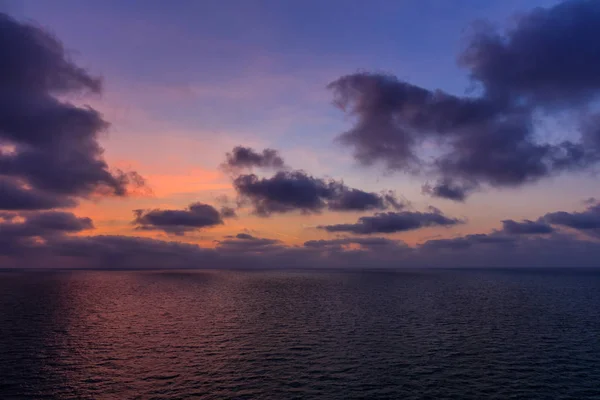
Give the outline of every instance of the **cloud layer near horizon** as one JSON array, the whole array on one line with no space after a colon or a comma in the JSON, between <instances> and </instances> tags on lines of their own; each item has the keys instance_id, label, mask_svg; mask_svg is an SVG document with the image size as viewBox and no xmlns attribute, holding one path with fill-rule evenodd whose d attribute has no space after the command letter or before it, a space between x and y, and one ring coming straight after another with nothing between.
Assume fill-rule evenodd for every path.
<instances>
[{"instance_id":1,"label":"cloud layer near horizon","mask_svg":"<svg viewBox=\"0 0 600 400\"><path fill-rule=\"evenodd\" d=\"M487 233L473 234L446 239L431 239L412 247L402 241L383 237L345 236L332 239L310 240L300 245L288 245L276 239L258 237L245 233L223 237L214 248L205 248L192 244L136 237L103 235L95 236L78 236L80 232L94 228L90 218L80 218L65 212L3 213L0 222L0 259L3 267L53 268L58 266L65 268L225 268L233 267L262 268L346 268L351 267L376 268L463 267L595 267L600 253L600 243L597 239L597 225L593 221L598 220L600 205L595 204L583 212L550 213L540 218L538 222L505 220L501 229ZM564 219L555 220L555 215L561 215Z\"/></svg>"}]
</instances>

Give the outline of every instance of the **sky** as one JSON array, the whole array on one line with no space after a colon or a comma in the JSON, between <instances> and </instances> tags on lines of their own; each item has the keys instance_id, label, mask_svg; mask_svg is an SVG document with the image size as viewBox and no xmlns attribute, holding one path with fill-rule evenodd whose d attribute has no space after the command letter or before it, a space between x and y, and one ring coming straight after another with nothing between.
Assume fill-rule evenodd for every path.
<instances>
[{"instance_id":1,"label":"sky","mask_svg":"<svg viewBox=\"0 0 600 400\"><path fill-rule=\"evenodd\" d=\"M600 40L600 3L588 0L525 0L287 1L229 0L221 1L3 0L0 24L0 191L0 267L154 268L171 267L264 267L561 266L594 266L600 251L600 189L596 183L600 157Z\"/></svg>"}]
</instances>

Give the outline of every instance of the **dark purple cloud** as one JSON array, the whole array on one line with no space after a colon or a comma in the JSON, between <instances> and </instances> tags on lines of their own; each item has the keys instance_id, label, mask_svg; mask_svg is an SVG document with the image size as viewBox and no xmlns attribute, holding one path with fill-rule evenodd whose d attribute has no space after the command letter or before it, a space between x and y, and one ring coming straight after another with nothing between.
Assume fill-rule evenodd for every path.
<instances>
[{"instance_id":1,"label":"dark purple cloud","mask_svg":"<svg viewBox=\"0 0 600 400\"><path fill-rule=\"evenodd\" d=\"M512 27L502 32L485 25L474 31L465 50L461 55L459 60L462 65L469 69L472 79L484 88L488 97L511 103L567 106L596 98L600 89L600 77L597 72L600 67L600 55L595 39L600 37L600 3L594 0L568 0L548 8L535 8L531 12L518 15Z\"/></svg>"},{"instance_id":2,"label":"dark purple cloud","mask_svg":"<svg viewBox=\"0 0 600 400\"><path fill-rule=\"evenodd\" d=\"M241 175L235 178L233 184L236 191L242 199L251 203L257 215L268 216L274 213L284 213L293 211L310 212L317 212L323 210L326 206L326 200L333 191L331 183L308 175L300 171L280 172L270 178L259 178L256 174Z\"/></svg>"},{"instance_id":3,"label":"dark purple cloud","mask_svg":"<svg viewBox=\"0 0 600 400\"><path fill-rule=\"evenodd\" d=\"M571 212L559 211L545 214L542 218L550 224L555 225L562 226L583 231L600 231L600 204L596 204L589 206L584 212Z\"/></svg>"},{"instance_id":4,"label":"dark purple cloud","mask_svg":"<svg viewBox=\"0 0 600 400\"><path fill-rule=\"evenodd\" d=\"M0 210L46 210L55 208L72 207L76 205L75 200L70 197L30 188L26 188L21 185L14 179L0 177Z\"/></svg>"},{"instance_id":5,"label":"dark purple cloud","mask_svg":"<svg viewBox=\"0 0 600 400\"><path fill-rule=\"evenodd\" d=\"M146 238L123 236L100 236L78 237L66 236L51 239L45 246L36 248L34 252L45 258L38 263L42 266L53 267L59 266L81 268L99 268L103 269L128 268L206 268L224 266L215 263L217 256L214 250L202 248L196 245L177 242L170 242Z\"/></svg>"},{"instance_id":6,"label":"dark purple cloud","mask_svg":"<svg viewBox=\"0 0 600 400\"><path fill-rule=\"evenodd\" d=\"M0 222L0 253L17 255L27 253L30 248L34 249L40 245L36 238L43 238L45 241L58 236L94 229L94 226L91 219L77 217L71 213L55 211L41 211L39 212L31 212L20 214L16 213L4 215L4 221Z\"/></svg>"},{"instance_id":7,"label":"dark purple cloud","mask_svg":"<svg viewBox=\"0 0 600 400\"><path fill-rule=\"evenodd\" d=\"M284 213L298 211L305 213L317 213L327 209L334 211L351 211L382 210L390 208L397 209L404 207L403 202L397 199L393 192L377 193L367 192L347 187L341 182L331 179L316 178L302 171L281 171L269 178L261 178L254 174L240 175L234 179L233 184L241 200L252 205L256 214L262 216L268 216L275 213Z\"/></svg>"},{"instance_id":8,"label":"dark purple cloud","mask_svg":"<svg viewBox=\"0 0 600 400\"><path fill-rule=\"evenodd\" d=\"M3 213L0 222L0 261L3 267L92 268L250 268L377 268L428 267L597 267L600 256L600 242L575 235L556 232L545 234L518 234L501 230L446 239L430 240L418 246L410 247L403 242L380 237L351 237L308 241L300 246L287 245L277 240L242 233L218 240L214 249L203 248L196 245L134 237L116 236L80 236L74 234L94 227L91 221L65 212L45 212Z\"/></svg>"},{"instance_id":9,"label":"dark purple cloud","mask_svg":"<svg viewBox=\"0 0 600 400\"><path fill-rule=\"evenodd\" d=\"M362 164L369 165L380 162L388 169L416 173L423 173L439 177L438 183L424 188L426 194L461 201L481 184L510 187L522 185L563 172L584 169L600 161L600 137L597 119L592 117L583 128L584 140L552 142L534 133L538 111L557 110L585 110L586 105L600 95L600 79L596 71L600 69L600 53L595 38L600 36L600 3L595 1L575 0L564 2L548 9L539 8L520 16L512 28L502 32L490 28L478 29L469 37L465 51L460 55L460 62L468 71L481 96L462 97L418 87L390 75L358 73L341 77L328 86L334 94L334 103L355 118L355 126L338 137L338 141L353 148L355 157ZM439 153L433 162L423 156L423 144L437 144Z\"/></svg>"},{"instance_id":10,"label":"dark purple cloud","mask_svg":"<svg viewBox=\"0 0 600 400\"><path fill-rule=\"evenodd\" d=\"M143 185L143 179L135 173L125 173L121 171L110 171L103 157L103 151L98 142L98 135L107 128L108 124L97 111L88 106L82 107L71 104L54 96L85 92L100 93L102 82L69 60L61 42L35 25L22 23L0 13L0 57L2 61L0 68L0 175L22 181L30 189L28 193L18 192L19 186L6 187L12 194L10 209L30 209L38 205L40 209L71 206L75 197L85 197L93 193L122 196L127 194L128 185ZM24 201L21 207L16 200Z\"/></svg>"},{"instance_id":11,"label":"dark purple cloud","mask_svg":"<svg viewBox=\"0 0 600 400\"><path fill-rule=\"evenodd\" d=\"M476 245L505 245L514 243L518 240L514 237L493 233L491 234L473 234L455 238L447 239L437 239L429 240L420 246L424 250L442 250L449 249L451 250L466 249Z\"/></svg>"},{"instance_id":12,"label":"dark purple cloud","mask_svg":"<svg viewBox=\"0 0 600 400\"><path fill-rule=\"evenodd\" d=\"M341 224L322 226L318 228L331 232L347 232L357 234L390 233L409 231L429 227L438 226L447 227L463 223L465 222L460 219L447 217L440 211L432 207L429 212L413 212L409 211L378 213L373 216L360 217L356 223L352 224Z\"/></svg>"},{"instance_id":13,"label":"dark purple cloud","mask_svg":"<svg viewBox=\"0 0 600 400\"><path fill-rule=\"evenodd\" d=\"M245 233L241 233L233 237L227 237L223 240L217 241L217 249L230 253L237 253L258 252L262 253L272 251L277 251L287 248L281 241L275 239L259 238Z\"/></svg>"},{"instance_id":14,"label":"dark purple cloud","mask_svg":"<svg viewBox=\"0 0 600 400\"><path fill-rule=\"evenodd\" d=\"M516 235L504 236L491 233L440 240L432 240L416 247L410 247L401 243L367 242L360 244L360 249L344 248L344 244L354 243L353 239L335 239L331 241L311 241L302 246L286 246L270 239L236 239L213 249L203 248L197 245L126 236L90 236L50 235L42 242L23 240L18 248L14 244L4 247L5 236L0 235L0 257L3 267L42 268L100 268L104 269L125 268L295 268L368 268L459 267L597 267L600 256L600 243L566 235Z\"/></svg>"},{"instance_id":15,"label":"dark purple cloud","mask_svg":"<svg viewBox=\"0 0 600 400\"><path fill-rule=\"evenodd\" d=\"M526 235L531 234L548 234L553 232L555 230L549 224L542 220L534 221L528 220L524 220L519 222L512 220L502 220L503 227L502 231L508 234L515 234L519 235L522 234Z\"/></svg>"},{"instance_id":16,"label":"dark purple cloud","mask_svg":"<svg viewBox=\"0 0 600 400\"><path fill-rule=\"evenodd\" d=\"M43 237L49 235L68 233L73 233L94 228L92 220L86 217L80 218L69 212L51 211L45 211L17 215L25 220L21 222L14 222L14 219L8 222L4 222L0 223L0 231L2 236L8 235L28 237L37 236Z\"/></svg>"},{"instance_id":17,"label":"dark purple cloud","mask_svg":"<svg viewBox=\"0 0 600 400\"><path fill-rule=\"evenodd\" d=\"M583 141L585 145L590 147L596 151L600 151L600 113L594 113L588 114L584 117L582 119L579 127L581 132Z\"/></svg>"},{"instance_id":18,"label":"dark purple cloud","mask_svg":"<svg viewBox=\"0 0 600 400\"><path fill-rule=\"evenodd\" d=\"M226 161L222 164L222 168L233 171L241 169L263 168L280 169L286 168L285 162L276 150L267 148L263 150L260 153L249 147L240 146L236 146L232 151L226 154Z\"/></svg>"},{"instance_id":19,"label":"dark purple cloud","mask_svg":"<svg viewBox=\"0 0 600 400\"><path fill-rule=\"evenodd\" d=\"M336 193L328 200L328 209L334 211L357 211L384 210L390 208L399 210L405 207L405 203L397 199L396 194L390 191L381 193L366 192L358 189L349 188L341 184L336 189Z\"/></svg>"},{"instance_id":20,"label":"dark purple cloud","mask_svg":"<svg viewBox=\"0 0 600 400\"><path fill-rule=\"evenodd\" d=\"M433 197L443 198L460 202L464 202L468 195L472 192L477 189L477 185L472 183L459 183L447 178L439 179L434 185L428 183L422 186L422 192Z\"/></svg>"},{"instance_id":21,"label":"dark purple cloud","mask_svg":"<svg viewBox=\"0 0 600 400\"><path fill-rule=\"evenodd\" d=\"M235 208L227 206L222 206L220 210L220 214L222 218L237 218L237 214Z\"/></svg>"},{"instance_id":22,"label":"dark purple cloud","mask_svg":"<svg viewBox=\"0 0 600 400\"><path fill-rule=\"evenodd\" d=\"M24 224L32 234L42 232L58 232L71 233L78 232L95 228L91 219L87 217L77 217L73 214L68 212L52 211L47 211L45 212L39 212L28 215Z\"/></svg>"},{"instance_id":23,"label":"dark purple cloud","mask_svg":"<svg viewBox=\"0 0 600 400\"><path fill-rule=\"evenodd\" d=\"M420 265L427 265L428 260L432 265L451 267L506 268L532 267L541 268L555 267L568 268L597 268L600 255L600 243L593 241L582 240L573 236L555 234L539 236L515 235L508 237L481 234L451 239L429 241L418 247L415 251L413 260Z\"/></svg>"},{"instance_id":24,"label":"dark purple cloud","mask_svg":"<svg viewBox=\"0 0 600 400\"><path fill-rule=\"evenodd\" d=\"M348 237L350 238L345 238L326 240L312 240L304 242L304 247L317 249L330 250L332 249L337 250L341 250L345 246L353 244L359 245L361 249L378 250L376 249L383 250L388 247L408 247L403 241L392 240L381 237Z\"/></svg>"},{"instance_id":25,"label":"dark purple cloud","mask_svg":"<svg viewBox=\"0 0 600 400\"><path fill-rule=\"evenodd\" d=\"M193 203L184 210L162 210L158 209L150 210L145 210L139 209L134 211L135 218L133 222L137 227L137 229L146 230L160 230L170 234L179 235L183 235L187 232L194 231L223 224L223 218L232 216L227 209L225 215L223 215L211 205L200 203Z\"/></svg>"}]
</instances>

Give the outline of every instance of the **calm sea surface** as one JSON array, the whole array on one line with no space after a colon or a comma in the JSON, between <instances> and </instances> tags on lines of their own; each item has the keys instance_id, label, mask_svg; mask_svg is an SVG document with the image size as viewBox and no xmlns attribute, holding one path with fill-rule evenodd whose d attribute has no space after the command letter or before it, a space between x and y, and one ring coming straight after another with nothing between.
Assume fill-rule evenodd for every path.
<instances>
[{"instance_id":1,"label":"calm sea surface","mask_svg":"<svg viewBox=\"0 0 600 400\"><path fill-rule=\"evenodd\" d=\"M187 398L226 399L600 399L600 271L532 270L426 270L391 272L238 271L52 272L0 272L0 399L183 399Z\"/></svg>"}]
</instances>

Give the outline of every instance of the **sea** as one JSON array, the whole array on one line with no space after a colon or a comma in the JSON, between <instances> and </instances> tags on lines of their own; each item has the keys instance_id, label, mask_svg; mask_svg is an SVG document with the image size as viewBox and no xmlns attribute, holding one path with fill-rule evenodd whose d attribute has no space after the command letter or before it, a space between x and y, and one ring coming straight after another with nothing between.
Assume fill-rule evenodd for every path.
<instances>
[{"instance_id":1,"label":"sea","mask_svg":"<svg viewBox=\"0 0 600 400\"><path fill-rule=\"evenodd\" d=\"M413 270L242 270L114 271L0 271L0 399L434 399L600 399L600 270L566 269L431 269Z\"/></svg>"}]
</instances>

